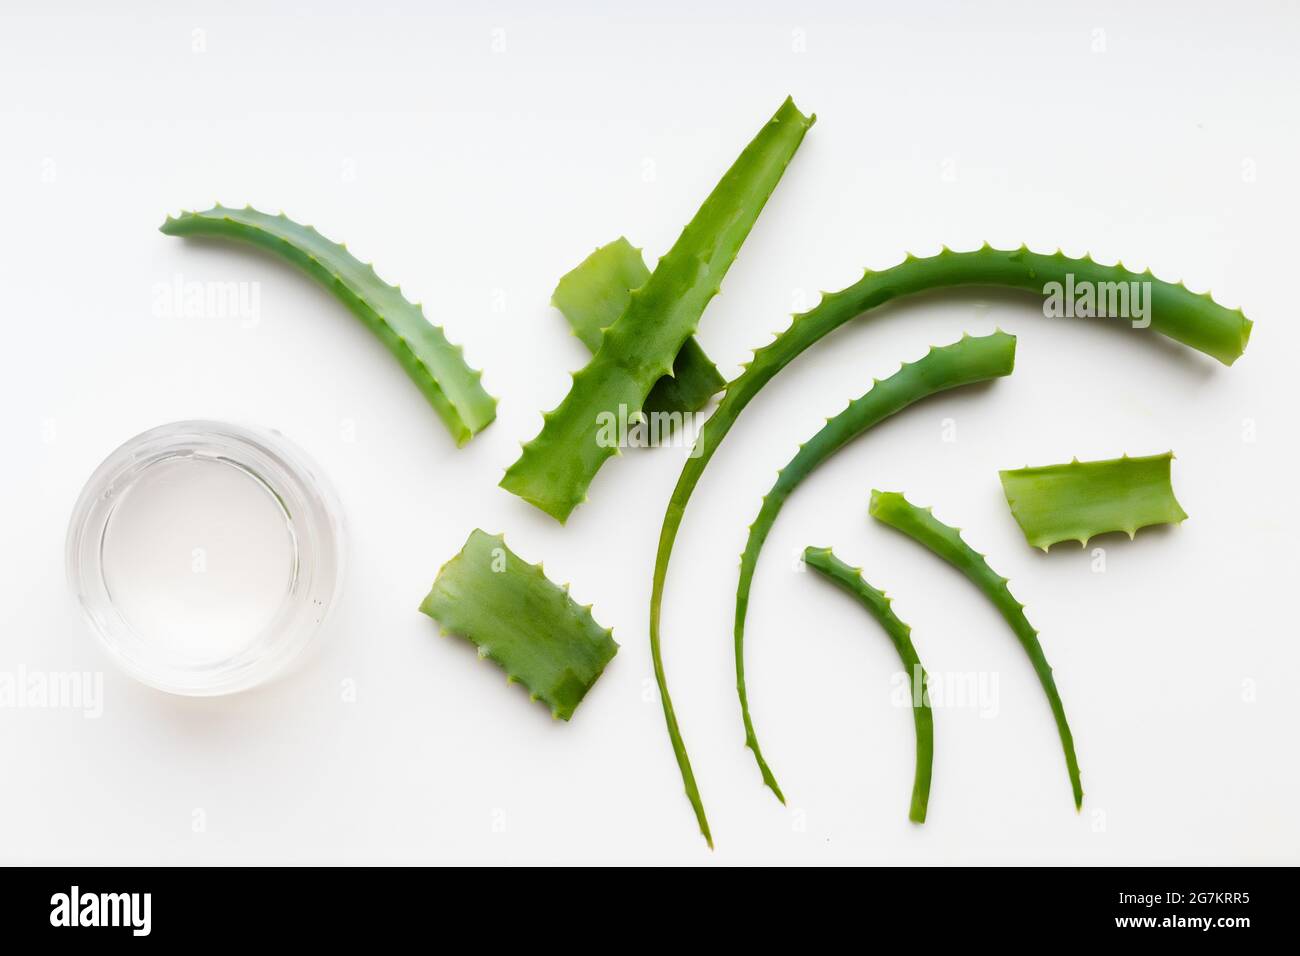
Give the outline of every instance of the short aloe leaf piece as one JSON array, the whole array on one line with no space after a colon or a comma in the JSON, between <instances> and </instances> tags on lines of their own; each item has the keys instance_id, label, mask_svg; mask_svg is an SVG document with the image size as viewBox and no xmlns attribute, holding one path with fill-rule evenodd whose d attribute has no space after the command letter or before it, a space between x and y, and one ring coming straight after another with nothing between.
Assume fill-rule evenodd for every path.
<instances>
[{"instance_id":1,"label":"short aloe leaf piece","mask_svg":"<svg viewBox=\"0 0 1300 956\"><path fill-rule=\"evenodd\" d=\"M523 684L534 700L545 702L554 716L567 721L618 650L611 631L594 622L589 606L579 606L569 595L568 586L559 587L546 578L541 565L530 565L507 547L502 536L474 530L460 553L443 566L419 609L437 621L444 632L464 636L478 647L480 656L493 660L506 671L508 682Z\"/></svg>"},{"instance_id":2,"label":"short aloe leaf piece","mask_svg":"<svg viewBox=\"0 0 1300 956\"><path fill-rule=\"evenodd\" d=\"M606 331L591 362L575 375L568 395L556 409L544 414L542 431L523 447L522 455L507 471L500 485L563 522L581 501L597 471L619 449L601 440L602 420L609 415L639 416L653 385L671 371L679 351L695 332L705 307L719 290L721 282L814 119L803 115L788 98L726 173L643 286L631 292L626 311Z\"/></svg>"},{"instance_id":3,"label":"short aloe leaf piece","mask_svg":"<svg viewBox=\"0 0 1300 956\"><path fill-rule=\"evenodd\" d=\"M870 515L920 543L962 572L994 605L1009 625L1028 656L1043 688L1054 717L1064 754L1076 809L1082 806L1083 790L1073 739L1053 676L1035 629L1029 623L1024 613L1024 606L1010 592L1007 579L991 569L986 560L963 540L959 530L937 520L929 508L920 508L910 504L901 493L873 491L869 506Z\"/></svg>"},{"instance_id":4,"label":"short aloe leaf piece","mask_svg":"<svg viewBox=\"0 0 1300 956\"><path fill-rule=\"evenodd\" d=\"M624 236L596 250L560 280L551 302L565 317L574 333L593 354L599 349L604 330L620 318L629 304L632 291L644 285L650 275L641 253ZM689 338L678 352L671 375L665 375L655 383L645 401L644 412L687 413L699 410L725 385L725 380L694 338Z\"/></svg>"},{"instance_id":5,"label":"short aloe leaf piece","mask_svg":"<svg viewBox=\"0 0 1300 956\"><path fill-rule=\"evenodd\" d=\"M912 688L919 688L919 693L912 691L912 702L916 739L916 762L909 817L914 823L924 823L926 819L933 765L933 718L929 700L927 676L911 640L911 629L893 613L891 599L868 583L862 576L861 569L851 567L838 558L830 549L807 547L803 554L805 563L856 598L878 622L894 646L905 668Z\"/></svg>"},{"instance_id":6,"label":"short aloe leaf piece","mask_svg":"<svg viewBox=\"0 0 1300 956\"><path fill-rule=\"evenodd\" d=\"M345 246L328 240L313 227L302 225L282 215L270 215L248 207L240 209L218 206L204 212L186 212L175 218L169 216L160 229L166 235L212 237L248 242L277 255L303 270L345 304L390 350L445 423L459 447L494 420L497 401L481 387L481 372L471 369L464 360L462 347L451 345L440 328L427 321L420 306L407 301L399 289L381 280L372 266L353 257Z\"/></svg>"},{"instance_id":7,"label":"short aloe leaf piece","mask_svg":"<svg viewBox=\"0 0 1300 956\"><path fill-rule=\"evenodd\" d=\"M958 342L932 349L916 362L904 363L897 373L885 379L874 381L870 390L852 402L798 449L797 454L778 472L777 481L763 499L760 512L751 526L741 562L735 605L734 636L737 686L748 747L753 751L765 784L784 802L782 792L762 753L752 721L745 678L744 653L745 625L752 583L761 550L787 498L801 482L834 453L878 423L929 396L958 387L991 380L1011 374L1014 368L1016 338L1012 335L999 331L984 337L963 336Z\"/></svg>"},{"instance_id":8,"label":"short aloe leaf piece","mask_svg":"<svg viewBox=\"0 0 1300 956\"><path fill-rule=\"evenodd\" d=\"M1000 471L1000 478L1009 507L1030 545L1045 551L1058 541L1077 540L1083 547L1095 535L1123 530L1132 538L1139 529L1152 525L1180 523L1188 517L1174 497L1171 481L1172 451L1157 455L1086 462L1075 459L1069 463Z\"/></svg>"},{"instance_id":9,"label":"short aloe leaf piece","mask_svg":"<svg viewBox=\"0 0 1300 956\"><path fill-rule=\"evenodd\" d=\"M867 270L858 282L838 292L824 295L816 307L795 317L787 329L756 352L742 374L728 384L719 403L697 435L693 453L687 458L664 513L653 572L649 619L650 648L671 744L696 815L707 836L707 820L694 780L686 747L673 711L662 658L660 627L664 594L673 547L692 494L712 458L746 407L770 380L807 349L844 324L891 301L934 289L987 287L1017 289L1041 295L1054 283L1079 288L1079 280L1087 280L1091 288L1145 282L1150 284L1150 328L1132 328L1134 337L1155 331L1230 365L1243 354L1253 325L1240 310L1229 310L1208 296L1153 277L1149 270L1142 273L1058 253L1036 253L1025 247L1001 251L988 245L966 253L945 248L935 256L920 258L909 254L900 264L882 271Z\"/></svg>"}]
</instances>

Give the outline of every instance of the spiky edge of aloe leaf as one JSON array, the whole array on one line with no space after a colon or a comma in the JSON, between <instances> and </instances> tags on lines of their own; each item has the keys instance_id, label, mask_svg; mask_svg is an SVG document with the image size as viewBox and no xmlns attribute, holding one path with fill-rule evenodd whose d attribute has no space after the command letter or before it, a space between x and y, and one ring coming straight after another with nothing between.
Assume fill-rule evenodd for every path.
<instances>
[{"instance_id":1,"label":"spiky edge of aloe leaf","mask_svg":"<svg viewBox=\"0 0 1300 956\"><path fill-rule=\"evenodd\" d=\"M717 449L747 405L772 378L801 353L841 325L891 300L932 289L960 287L1003 287L1041 292L1046 282L1061 281L1071 271L1097 281L1151 280L1154 300L1150 327L1230 365L1243 352L1252 326L1240 310L1227 310L1209 297L1154 278L1149 271L1137 274L1118 266L1106 266L1089 259L1031 252L1026 246L1005 252L986 245L972 252L956 252L945 248L934 257L919 258L909 254L901 264L880 272L867 270L860 281L836 293L826 294L814 309L795 316L790 326L767 345L757 350L742 374L729 383L717 407L701 429L667 504L656 553L649 617L649 638L652 660L667 720L668 734L692 804L706 834L707 824L683 738L673 712L662 660L660 628L663 596L672 549L689 499Z\"/></svg>"},{"instance_id":2,"label":"spiky edge of aloe leaf","mask_svg":"<svg viewBox=\"0 0 1300 956\"><path fill-rule=\"evenodd\" d=\"M981 337L963 336L958 342L932 349L916 362L904 363L896 373L884 380L874 379L870 390L849 403L844 410L830 419L811 439L800 445L797 453L779 472L775 483L763 499L760 512L750 527L741 562L735 604L734 632L736 681L746 736L746 744L753 752L765 784L784 802L783 794L760 748L749 709L744 662L745 623L752 581L764 542L787 498L807 476L844 445L885 419L927 397L946 390L1009 375L1014 369L1016 337L1000 331Z\"/></svg>"},{"instance_id":3,"label":"spiky edge of aloe leaf","mask_svg":"<svg viewBox=\"0 0 1300 956\"><path fill-rule=\"evenodd\" d=\"M212 237L246 241L273 253L299 267L343 302L390 350L444 422L460 447L495 419L497 401L481 387L481 371L472 370L464 360L462 347L451 345L440 328L427 321L420 305L409 302L398 288L381 280L371 264L362 263L342 245L328 240L313 227L300 224L281 214L273 216L251 208L235 209L219 205L205 212L185 212L177 218L169 216L159 230L168 235Z\"/></svg>"},{"instance_id":4,"label":"spiky edge of aloe leaf","mask_svg":"<svg viewBox=\"0 0 1300 956\"><path fill-rule=\"evenodd\" d=\"M480 655L494 661L506 671L508 682L523 684L533 700L540 700L549 706L554 717L567 721L618 650L611 631L595 623L588 606L579 606L569 595L568 585L557 586L546 577L541 564L530 565L507 547L503 537L474 529L461 552L443 566L419 609L437 621L444 632L463 636L478 647Z\"/></svg>"},{"instance_id":5,"label":"spiky edge of aloe leaf","mask_svg":"<svg viewBox=\"0 0 1300 956\"><path fill-rule=\"evenodd\" d=\"M605 328L613 324L626 310L632 290L640 288L651 276L640 251L623 236L596 250L561 278L552 296L552 304L563 314L573 333L593 353L598 351ZM687 413L699 410L725 385L725 380L694 338L689 337L676 356L672 374L660 377L645 400L644 410L648 413Z\"/></svg>"},{"instance_id":6,"label":"spiky edge of aloe leaf","mask_svg":"<svg viewBox=\"0 0 1300 956\"><path fill-rule=\"evenodd\" d=\"M914 687L919 674L921 689L920 701L911 692L916 740L916 758L909 819L917 824L926 820L933 765L933 720L928 694L928 678L911 640L911 628L893 613L891 598L868 583L862 576L862 569L849 566L835 555L831 549L808 547L803 552L804 562L857 599L876 620L889 638L906 669L910 687Z\"/></svg>"},{"instance_id":7,"label":"spiky edge of aloe leaf","mask_svg":"<svg viewBox=\"0 0 1300 956\"><path fill-rule=\"evenodd\" d=\"M992 603L1007 622L1028 656L1047 698L1055 720L1064 754L1076 809L1081 808L1083 793L1074 743L1058 690L1035 629L1029 623L1024 613L1024 606L1010 592L1007 579L991 569L985 558L966 543L957 528L946 525L933 516L932 509L913 506L901 493L873 490L868 510L871 516L920 543L963 573Z\"/></svg>"},{"instance_id":8,"label":"spiky edge of aloe leaf","mask_svg":"<svg viewBox=\"0 0 1300 956\"><path fill-rule=\"evenodd\" d=\"M632 292L626 312L605 331L600 347L588 365L574 375L571 390L559 406L543 416L543 428L506 472L500 486L528 501L562 522L583 499L594 474L618 449L600 440L601 417L608 414L634 416L641 412L652 385L672 370L674 359L695 329L707 304L720 289L720 283L815 117L805 117L788 98L732 165L643 286Z\"/></svg>"},{"instance_id":9,"label":"spiky edge of aloe leaf","mask_svg":"<svg viewBox=\"0 0 1300 956\"><path fill-rule=\"evenodd\" d=\"M1010 509L1030 545L1047 551L1053 543L1076 539L1083 547L1095 535L1123 530L1132 539L1139 529L1158 524L1179 524L1188 517L1175 498L1171 482L1172 451L1156 455L1083 462L1076 458L1068 463L999 471L1000 479Z\"/></svg>"}]
</instances>

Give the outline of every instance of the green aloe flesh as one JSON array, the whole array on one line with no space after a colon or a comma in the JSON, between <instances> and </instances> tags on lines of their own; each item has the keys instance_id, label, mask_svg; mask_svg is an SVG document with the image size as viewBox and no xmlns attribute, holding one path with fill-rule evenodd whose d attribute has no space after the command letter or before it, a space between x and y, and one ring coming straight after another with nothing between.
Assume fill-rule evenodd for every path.
<instances>
[{"instance_id":1,"label":"green aloe flesh","mask_svg":"<svg viewBox=\"0 0 1300 956\"><path fill-rule=\"evenodd\" d=\"M805 563L856 598L876 620L889 638L903 663L911 688L920 687L920 694L913 692L912 701L916 741L916 760L909 815L911 822L922 823L926 820L933 765L933 718L929 700L927 676L911 640L911 629L893 613L891 599L868 583L862 576L860 568L849 567L828 548L807 547L803 554Z\"/></svg>"},{"instance_id":2,"label":"green aloe flesh","mask_svg":"<svg viewBox=\"0 0 1300 956\"><path fill-rule=\"evenodd\" d=\"M960 252L945 249L934 257L920 258L909 255L901 264L880 272L867 271L858 283L824 297L814 309L796 316L788 328L772 342L757 350L742 374L728 384L714 412L703 425L671 495L664 514L653 573L649 620L650 649L668 732L687 794L705 838L710 840L707 819L673 707L662 660L660 627L663 597L673 546L691 495L716 451L747 405L772 378L809 347L845 323L888 302L932 289L989 287L1019 289L1041 294L1048 283L1064 283L1069 275L1095 282L1144 281L1151 282L1151 318L1149 329L1130 329L1135 337L1154 330L1230 365L1244 352L1252 324L1239 310L1228 310L1203 294L1116 266L1106 266L1089 259L1031 252L1026 246L1004 252L986 244L976 251Z\"/></svg>"},{"instance_id":3,"label":"green aloe flesh","mask_svg":"<svg viewBox=\"0 0 1300 956\"><path fill-rule=\"evenodd\" d=\"M1172 451L1157 455L1086 462L1075 459L1069 463L1000 471L1000 478L1009 507L1030 545L1047 551L1052 544L1075 539L1083 546L1095 535L1123 530L1132 538L1139 529L1152 525L1180 523L1188 517L1174 497L1171 481Z\"/></svg>"},{"instance_id":4,"label":"green aloe flesh","mask_svg":"<svg viewBox=\"0 0 1300 956\"><path fill-rule=\"evenodd\" d=\"M461 552L443 566L419 609L438 622L444 632L462 636L476 645L480 655L498 663L506 672L508 682L522 684L534 699L546 703L554 717L567 721L618 650L611 631L595 622L588 606L579 606L569 595L568 586L557 586L545 576L541 565L531 565L507 548L502 536L474 529Z\"/></svg>"},{"instance_id":5,"label":"green aloe flesh","mask_svg":"<svg viewBox=\"0 0 1300 956\"><path fill-rule=\"evenodd\" d=\"M675 358L696 330L704 309L715 294L743 242L815 118L803 115L788 98L726 173L643 286L631 292L625 312L607 329L592 360L574 376L569 393L557 408L545 415L541 432L524 446L521 456L507 471L500 485L563 522L581 501L600 466L619 449L600 439L602 417L610 415L638 416L653 385L672 370Z\"/></svg>"},{"instance_id":6,"label":"green aloe flesh","mask_svg":"<svg viewBox=\"0 0 1300 956\"><path fill-rule=\"evenodd\" d=\"M604 330L620 318L629 304L632 291L643 286L650 276L641 253L624 236L596 250L560 280L552 297L552 304L563 314L575 336L581 340L594 355L599 349ZM725 380L694 338L689 338L677 354L671 374L663 376L655 383L645 401L644 411L648 413L686 413L698 411L725 385Z\"/></svg>"},{"instance_id":7,"label":"green aloe flesh","mask_svg":"<svg viewBox=\"0 0 1300 956\"><path fill-rule=\"evenodd\" d=\"M420 306L407 301L399 289L381 280L372 266L352 256L345 246L328 240L313 227L301 225L281 214L272 216L249 207L240 209L218 206L203 212L186 212L175 218L169 216L160 229L166 235L211 237L248 242L277 255L303 270L345 304L390 350L444 422L460 447L495 419L497 402L481 387L481 372L471 369L464 360L462 347L451 345L440 328L427 321Z\"/></svg>"},{"instance_id":8,"label":"green aloe flesh","mask_svg":"<svg viewBox=\"0 0 1300 956\"><path fill-rule=\"evenodd\" d=\"M916 362L903 364L897 373L883 380L874 380L870 390L854 400L805 443L785 467L780 470L775 484L763 498L761 509L751 526L741 562L735 605L734 632L736 680L747 744L753 752L765 783L784 803L784 796L760 748L751 717L745 678L744 653L745 624L752 582L762 548L783 505L795 488L825 460L858 436L890 416L927 397L946 390L1010 375L1014 367L1016 337L1000 331L981 337L964 336L956 343L932 349Z\"/></svg>"},{"instance_id":9,"label":"green aloe flesh","mask_svg":"<svg viewBox=\"0 0 1300 956\"><path fill-rule=\"evenodd\" d=\"M1073 739L1053 676L1036 632L1024 614L1024 606L1010 592L1007 579L991 569L984 557L966 544L958 530L937 520L929 508L920 508L910 504L901 493L872 491L868 513L883 523L898 530L923 545L963 573L989 600L1003 616L1028 656L1043 688L1053 714L1062 745L1076 809L1082 806L1083 791Z\"/></svg>"}]
</instances>

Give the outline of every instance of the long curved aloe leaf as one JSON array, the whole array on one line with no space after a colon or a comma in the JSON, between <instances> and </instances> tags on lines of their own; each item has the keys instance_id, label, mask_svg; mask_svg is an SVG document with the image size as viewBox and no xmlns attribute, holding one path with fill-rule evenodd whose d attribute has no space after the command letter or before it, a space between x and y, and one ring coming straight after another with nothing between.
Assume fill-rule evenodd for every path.
<instances>
[{"instance_id":1,"label":"long curved aloe leaf","mask_svg":"<svg viewBox=\"0 0 1300 956\"><path fill-rule=\"evenodd\" d=\"M1157 455L1086 462L1075 459L1070 463L999 471L1006 500L1029 545L1047 551L1053 543L1075 539L1084 547L1093 535L1122 530L1134 538L1137 530L1151 525L1182 522L1188 517L1174 497L1171 481L1172 451Z\"/></svg>"},{"instance_id":2,"label":"long curved aloe leaf","mask_svg":"<svg viewBox=\"0 0 1300 956\"><path fill-rule=\"evenodd\" d=\"M240 209L218 206L204 212L186 212L175 218L169 216L160 229L167 235L212 237L246 241L273 253L299 267L343 302L390 350L445 423L459 447L494 420L497 401L481 387L481 373L466 365L461 347L451 345L440 328L427 321L420 306L409 302L399 289L381 280L371 265L363 263L348 252L345 246L328 240L313 227L298 224L282 214L273 216L248 207Z\"/></svg>"},{"instance_id":3,"label":"long curved aloe leaf","mask_svg":"<svg viewBox=\"0 0 1300 956\"><path fill-rule=\"evenodd\" d=\"M911 687L920 689L920 693L912 692L912 703L916 740L916 760L909 818L913 822L924 823L926 819L933 765L933 719L929 701L927 676L911 640L911 629L893 613L891 599L868 583L862 576L861 569L849 567L828 548L807 547L803 554L805 563L856 598L878 622L895 648L906 670Z\"/></svg>"},{"instance_id":4,"label":"long curved aloe leaf","mask_svg":"<svg viewBox=\"0 0 1300 956\"><path fill-rule=\"evenodd\" d=\"M604 330L620 318L630 301L632 291L643 286L651 274L640 252L624 236L599 248L561 278L552 297L552 303L565 317L574 333L593 354L599 349ZM725 380L693 336L688 339L676 356L672 373L662 377L655 383L645 401L644 410L649 413L686 413L700 410L725 384Z\"/></svg>"},{"instance_id":5,"label":"long curved aloe leaf","mask_svg":"<svg viewBox=\"0 0 1300 956\"><path fill-rule=\"evenodd\" d=\"M542 700L558 719L568 720L618 649L610 630L594 622L589 606L579 606L569 595L568 586L559 587L546 578L541 565L530 565L507 548L503 537L474 529L461 552L443 566L419 609L437 621L444 632L466 637L478 647L480 654L505 668L508 682L523 684L533 700Z\"/></svg>"},{"instance_id":6,"label":"long curved aloe leaf","mask_svg":"<svg viewBox=\"0 0 1300 956\"><path fill-rule=\"evenodd\" d=\"M772 342L757 351L741 376L729 383L715 411L703 425L667 504L656 554L649 617L650 648L669 736L689 798L703 833L709 835L707 819L673 707L663 667L660 629L663 595L673 546L690 498L710 460L746 406L773 377L810 346L855 317L895 299L932 289L960 287L1005 287L1042 293L1046 285L1079 275L1095 282L1150 281L1152 306L1149 328L1229 364L1243 353L1252 325L1239 310L1228 310L1207 296L1153 278L1149 271L1139 274L1084 258L1034 253L1024 246L1005 252L986 245L972 252L945 250L930 258L907 257L901 264L880 272L867 271L859 282L836 293L826 295L814 309L794 317L792 324ZM1134 336L1146 331L1133 329Z\"/></svg>"},{"instance_id":7,"label":"long curved aloe leaf","mask_svg":"<svg viewBox=\"0 0 1300 956\"><path fill-rule=\"evenodd\" d=\"M696 329L704 309L715 294L743 242L812 123L788 98L726 173L644 285L632 292L625 313L607 329L591 362L574 376L569 394L557 408L545 414L543 428L506 472L500 485L563 522L582 500L595 473L618 448L599 440L602 415L638 416L654 383L671 371L675 357Z\"/></svg>"},{"instance_id":8,"label":"long curved aloe leaf","mask_svg":"<svg viewBox=\"0 0 1300 956\"><path fill-rule=\"evenodd\" d=\"M948 526L934 517L930 508L919 508L911 504L900 493L873 491L869 507L869 515L916 540L959 570L990 600L1010 626L1029 658L1051 707L1062 745L1076 808L1081 808L1083 793L1079 769L1072 736L1052 673L1035 630L1024 615L1024 606L1010 592L1007 579L991 569L983 556L966 544L958 529Z\"/></svg>"},{"instance_id":9,"label":"long curved aloe leaf","mask_svg":"<svg viewBox=\"0 0 1300 956\"><path fill-rule=\"evenodd\" d=\"M761 751L751 717L745 678L744 655L745 623L752 581L763 545L786 499L807 476L835 452L873 426L922 399L942 391L1011 374L1014 367L1016 337L999 330L986 337L963 336L958 342L931 350L916 362L903 364L899 371L886 379L873 381L872 388L827 422L778 473L777 481L764 497L760 512L750 527L741 562L735 605L734 633L737 688L748 746L753 752L765 784L784 802L783 794Z\"/></svg>"}]
</instances>

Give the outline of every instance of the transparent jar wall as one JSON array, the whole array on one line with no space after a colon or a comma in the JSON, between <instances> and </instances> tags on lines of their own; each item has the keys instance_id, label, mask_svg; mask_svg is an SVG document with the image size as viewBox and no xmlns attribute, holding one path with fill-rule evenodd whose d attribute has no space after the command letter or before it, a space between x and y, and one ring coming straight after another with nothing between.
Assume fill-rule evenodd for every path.
<instances>
[{"instance_id":1,"label":"transparent jar wall","mask_svg":"<svg viewBox=\"0 0 1300 956\"><path fill-rule=\"evenodd\" d=\"M111 454L90 477L74 509L67 540L67 569L70 582L99 641L123 670L145 683L171 693L198 696L232 693L263 683L279 673L308 647L335 601L341 576L341 526L336 498L307 456L276 432L213 421L187 421L161 426L134 437ZM185 547L190 534L202 537L208 546ZM257 626L248 634L233 633L255 619Z\"/></svg>"}]
</instances>

